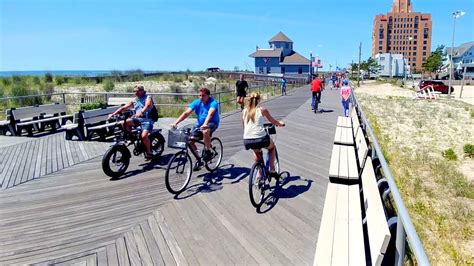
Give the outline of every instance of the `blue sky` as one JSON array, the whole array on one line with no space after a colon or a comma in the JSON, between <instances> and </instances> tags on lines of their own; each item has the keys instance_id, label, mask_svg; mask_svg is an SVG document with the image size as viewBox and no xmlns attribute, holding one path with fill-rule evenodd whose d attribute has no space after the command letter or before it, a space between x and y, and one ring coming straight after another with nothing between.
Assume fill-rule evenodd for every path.
<instances>
[{"instance_id":1,"label":"blue sky","mask_svg":"<svg viewBox=\"0 0 474 266\"><path fill-rule=\"evenodd\" d=\"M320 0L304 1L300 0L282 1L277 0L239 1L211 0L207 1L189 0L136 0L132 1L118 0L0 0L0 71L25 70L129 70L133 69L152 70L202 70L208 67L215 66L225 69L253 67L253 59L247 56L257 47L267 48L269 39L281 30L294 42L294 50L308 57L311 50L322 59L327 70L328 64L343 66L358 59L358 44L362 41L362 59L370 57L371 33L374 15L389 12L393 0L344 0L334 1ZM432 14L433 26L432 49L441 44L451 45L453 24L452 11L463 10L467 14L456 21L455 45L474 40L474 0L412 0L414 11Z\"/></svg>"}]
</instances>

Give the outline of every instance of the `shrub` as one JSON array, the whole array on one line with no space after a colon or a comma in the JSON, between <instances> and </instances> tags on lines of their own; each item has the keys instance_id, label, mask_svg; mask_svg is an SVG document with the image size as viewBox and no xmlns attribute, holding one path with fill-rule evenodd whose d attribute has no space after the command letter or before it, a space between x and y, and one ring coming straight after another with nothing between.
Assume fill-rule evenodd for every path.
<instances>
[{"instance_id":1,"label":"shrub","mask_svg":"<svg viewBox=\"0 0 474 266\"><path fill-rule=\"evenodd\" d=\"M471 158L474 157L474 144L465 144L463 147L463 148L465 155Z\"/></svg>"},{"instance_id":2,"label":"shrub","mask_svg":"<svg viewBox=\"0 0 474 266\"><path fill-rule=\"evenodd\" d=\"M106 79L103 84L103 89L107 92L109 92L113 90L114 88L114 84L111 80L107 79Z\"/></svg>"},{"instance_id":3,"label":"shrub","mask_svg":"<svg viewBox=\"0 0 474 266\"><path fill-rule=\"evenodd\" d=\"M107 104L104 102L96 102L94 103L89 103L81 104L81 110L89 110L103 108L107 107Z\"/></svg>"},{"instance_id":4,"label":"shrub","mask_svg":"<svg viewBox=\"0 0 474 266\"><path fill-rule=\"evenodd\" d=\"M51 73L47 73L44 75L44 79L46 83L54 82L53 81L53 77Z\"/></svg>"},{"instance_id":5,"label":"shrub","mask_svg":"<svg viewBox=\"0 0 474 266\"><path fill-rule=\"evenodd\" d=\"M65 82L65 80L63 76L57 76L53 79L55 80L55 84L59 86L60 85L64 84Z\"/></svg>"},{"instance_id":6,"label":"shrub","mask_svg":"<svg viewBox=\"0 0 474 266\"><path fill-rule=\"evenodd\" d=\"M41 81L39 77L38 76L34 76L32 80L34 85L40 85L41 83Z\"/></svg>"},{"instance_id":7,"label":"shrub","mask_svg":"<svg viewBox=\"0 0 474 266\"><path fill-rule=\"evenodd\" d=\"M454 161L457 160L457 156L452 148L450 148L442 152L442 156L446 159L450 161Z\"/></svg>"},{"instance_id":8,"label":"shrub","mask_svg":"<svg viewBox=\"0 0 474 266\"><path fill-rule=\"evenodd\" d=\"M474 109L470 111L470 118L473 119L474 117Z\"/></svg>"}]
</instances>

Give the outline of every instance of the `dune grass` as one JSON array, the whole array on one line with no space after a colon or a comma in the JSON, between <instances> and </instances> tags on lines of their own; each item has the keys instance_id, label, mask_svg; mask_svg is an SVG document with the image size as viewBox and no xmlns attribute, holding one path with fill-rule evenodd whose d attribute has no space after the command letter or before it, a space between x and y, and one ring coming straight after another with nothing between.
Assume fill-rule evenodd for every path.
<instances>
[{"instance_id":1,"label":"dune grass","mask_svg":"<svg viewBox=\"0 0 474 266\"><path fill-rule=\"evenodd\" d=\"M405 98L371 96L360 94L358 98L380 143L393 175L415 226L431 262L438 265L472 265L474 261L474 182L466 177L460 170L460 164L466 161L472 163L472 159L467 156L463 156L463 146L473 139L473 121L465 104L448 100L435 102L425 101L415 101Z\"/></svg>"}]
</instances>

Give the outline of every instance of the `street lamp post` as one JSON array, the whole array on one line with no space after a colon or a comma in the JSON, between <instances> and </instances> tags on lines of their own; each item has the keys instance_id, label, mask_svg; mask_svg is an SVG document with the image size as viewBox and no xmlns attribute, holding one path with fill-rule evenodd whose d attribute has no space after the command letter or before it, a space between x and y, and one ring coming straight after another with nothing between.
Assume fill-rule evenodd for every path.
<instances>
[{"instance_id":1,"label":"street lamp post","mask_svg":"<svg viewBox=\"0 0 474 266\"><path fill-rule=\"evenodd\" d=\"M311 69L312 71L312 51L310 51L310 55L309 70L309 82L311 82L312 73Z\"/></svg>"},{"instance_id":2,"label":"street lamp post","mask_svg":"<svg viewBox=\"0 0 474 266\"><path fill-rule=\"evenodd\" d=\"M452 43L450 57L449 80L448 91L448 95L451 96L451 88L452 80L453 66L454 44L455 30L456 20L465 14L465 12L461 11L456 11L452 13L453 17L453 26Z\"/></svg>"}]
</instances>

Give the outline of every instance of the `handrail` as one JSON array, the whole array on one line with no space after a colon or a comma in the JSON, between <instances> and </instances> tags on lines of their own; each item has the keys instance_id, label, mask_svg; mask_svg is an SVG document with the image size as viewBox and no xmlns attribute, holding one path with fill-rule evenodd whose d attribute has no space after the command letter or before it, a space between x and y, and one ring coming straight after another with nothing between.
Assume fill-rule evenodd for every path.
<instances>
[{"instance_id":1,"label":"handrail","mask_svg":"<svg viewBox=\"0 0 474 266\"><path fill-rule=\"evenodd\" d=\"M393 177L389 167L383 155L382 151L375 135L360 106L354 92L352 94L354 105L358 106L361 114L362 123L366 126L366 130L369 135L371 141L381 165L383 172L391 191L392 196L396 206L398 219L397 229L396 244L397 253L396 256L396 265L403 265L405 250L405 232L416 259L419 265L430 265L428 258L426 254L422 243L418 236L402 198Z\"/></svg>"}]
</instances>

